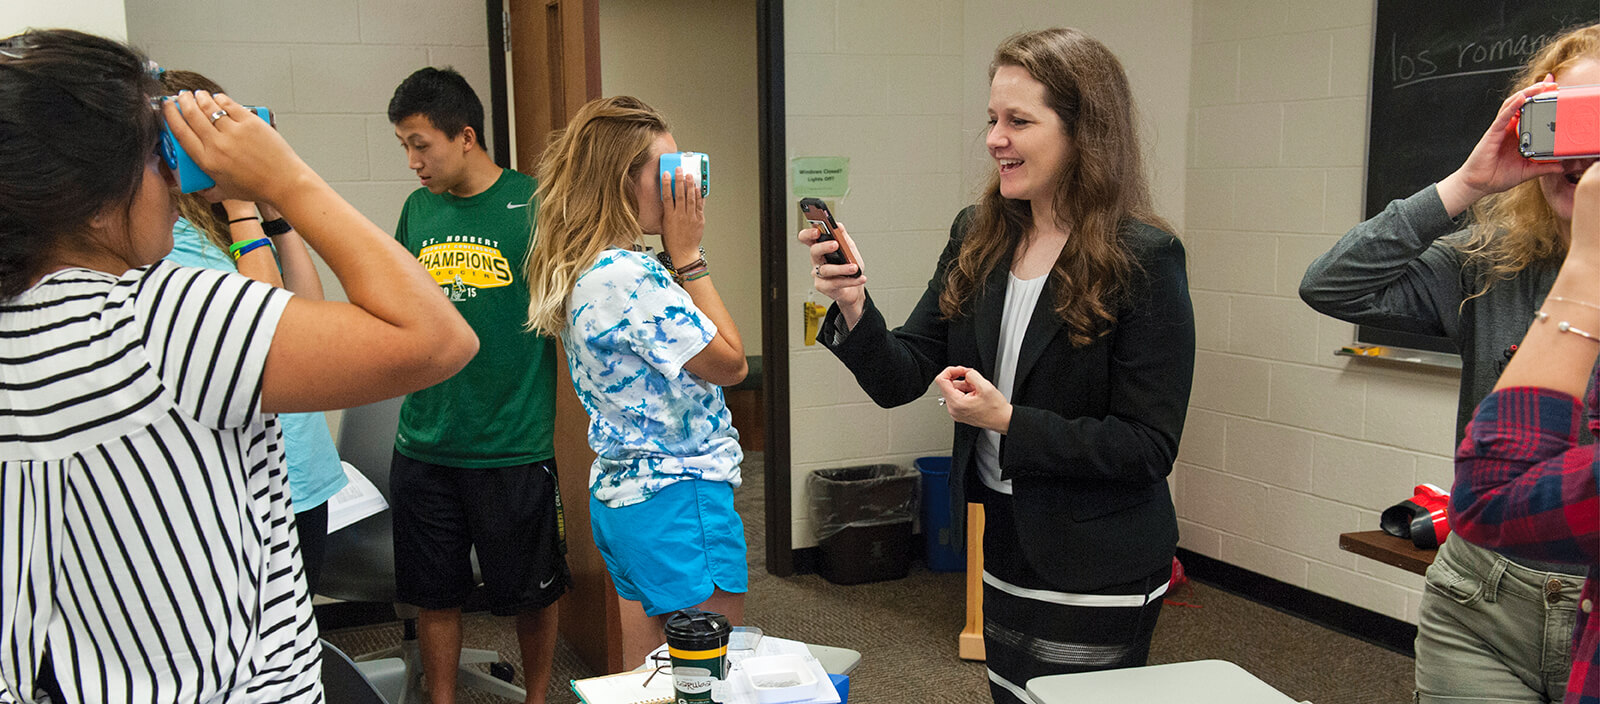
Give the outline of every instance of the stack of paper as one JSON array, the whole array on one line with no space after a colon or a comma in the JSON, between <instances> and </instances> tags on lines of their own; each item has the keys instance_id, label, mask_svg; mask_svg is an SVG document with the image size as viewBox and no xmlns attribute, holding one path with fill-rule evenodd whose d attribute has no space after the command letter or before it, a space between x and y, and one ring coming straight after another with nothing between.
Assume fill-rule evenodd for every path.
<instances>
[{"instance_id":1,"label":"stack of paper","mask_svg":"<svg viewBox=\"0 0 1600 704\"><path fill-rule=\"evenodd\" d=\"M572 681L570 686L584 704L672 704L675 695L671 675L664 672L651 677L656 671L652 668L618 674Z\"/></svg>"},{"instance_id":2,"label":"stack of paper","mask_svg":"<svg viewBox=\"0 0 1600 704\"><path fill-rule=\"evenodd\" d=\"M371 480L366 477L348 462L341 462L348 481L347 485L328 500L328 532L334 532L388 508L388 504Z\"/></svg>"}]
</instances>

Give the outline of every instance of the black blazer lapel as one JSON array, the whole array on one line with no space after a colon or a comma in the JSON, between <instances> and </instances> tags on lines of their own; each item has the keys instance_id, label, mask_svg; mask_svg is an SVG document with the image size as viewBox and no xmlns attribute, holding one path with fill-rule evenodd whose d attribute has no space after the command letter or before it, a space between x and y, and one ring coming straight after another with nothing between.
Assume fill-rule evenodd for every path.
<instances>
[{"instance_id":1,"label":"black blazer lapel","mask_svg":"<svg viewBox=\"0 0 1600 704\"><path fill-rule=\"evenodd\" d=\"M974 328L976 336L976 344L980 360L979 373L992 380L997 363L996 357L998 349L999 337L1008 285L1008 277L1011 255L1006 255L998 262L986 280L975 307Z\"/></svg>"},{"instance_id":2,"label":"black blazer lapel","mask_svg":"<svg viewBox=\"0 0 1600 704\"><path fill-rule=\"evenodd\" d=\"M1062 327L1062 320L1054 313L1055 299L1053 290L1055 283L1052 278L1047 280L1041 291L1019 350L1013 382L1013 398L1017 395L1016 390L1021 388L1036 363Z\"/></svg>"}]
</instances>

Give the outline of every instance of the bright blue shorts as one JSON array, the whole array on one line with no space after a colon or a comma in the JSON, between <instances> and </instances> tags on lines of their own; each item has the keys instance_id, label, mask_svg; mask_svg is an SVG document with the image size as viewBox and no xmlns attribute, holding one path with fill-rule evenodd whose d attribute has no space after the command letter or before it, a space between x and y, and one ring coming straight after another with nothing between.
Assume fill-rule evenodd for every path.
<instances>
[{"instance_id":1,"label":"bright blue shorts","mask_svg":"<svg viewBox=\"0 0 1600 704\"><path fill-rule=\"evenodd\" d=\"M642 503L610 509L590 496L590 519L594 538L619 593L624 598L640 602L650 617L702 604L719 588L730 593L745 593L748 588L747 549L742 521L733 508L732 488L728 483L686 479L667 486Z\"/></svg>"}]
</instances>

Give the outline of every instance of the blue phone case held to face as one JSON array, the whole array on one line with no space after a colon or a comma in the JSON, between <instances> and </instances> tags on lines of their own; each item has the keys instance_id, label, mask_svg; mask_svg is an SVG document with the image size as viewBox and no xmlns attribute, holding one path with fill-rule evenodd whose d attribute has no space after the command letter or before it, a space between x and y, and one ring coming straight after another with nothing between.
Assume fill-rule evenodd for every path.
<instances>
[{"instance_id":1,"label":"blue phone case held to face","mask_svg":"<svg viewBox=\"0 0 1600 704\"><path fill-rule=\"evenodd\" d=\"M703 153L693 152L664 153L660 157L660 172L663 177L670 178L674 191L676 187L676 170L679 166L683 167L686 173L698 173L702 197L708 196L710 187L709 156Z\"/></svg>"},{"instance_id":2,"label":"blue phone case held to face","mask_svg":"<svg viewBox=\"0 0 1600 704\"><path fill-rule=\"evenodd\" d=\"M203 172L177 141L169 127L163 122L162 133L158 147L159 153L173 174L182 193L191 193L215 186L215 180ZM265 121L271 124L271 113L267 107L246 106Z\"/></svg>"}]
</instances>

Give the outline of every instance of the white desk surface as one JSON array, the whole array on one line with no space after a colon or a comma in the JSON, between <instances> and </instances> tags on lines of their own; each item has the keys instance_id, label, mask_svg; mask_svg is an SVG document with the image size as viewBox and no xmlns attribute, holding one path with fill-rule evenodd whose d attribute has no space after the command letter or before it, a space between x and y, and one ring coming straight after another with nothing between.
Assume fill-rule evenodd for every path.
<instances>
[{"instance_id":1,"label":"white desk surface","mask_svg":"<svg viewBox=\"0 0 1600 704\"><path fill-rule=\"evenodd\" d=\"M807 643L807 647L811 654L823 665L825 672L832 674L848 675L856 668L862 657L859 652L851 649Z\"/></svg>"},{"instance_id":2,"label":"white desk surface","mask_svg":"<svg viewBox=\"0 0 1600 704\"><path fill-rule=\"evenodd\" d=\"M1218 659L1082 673L1037 677L1027 682L1026 691L1035 704L1071 704L1115 701L1136 704L1298 704L1294 699L1280 692L1235 664Z\"/></svg>"}]
</instances>

